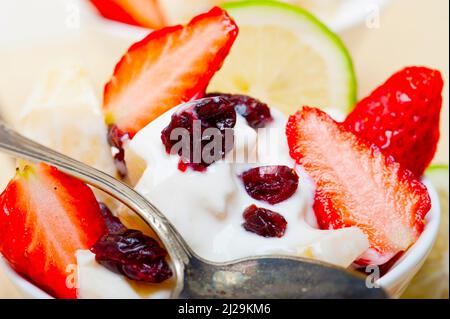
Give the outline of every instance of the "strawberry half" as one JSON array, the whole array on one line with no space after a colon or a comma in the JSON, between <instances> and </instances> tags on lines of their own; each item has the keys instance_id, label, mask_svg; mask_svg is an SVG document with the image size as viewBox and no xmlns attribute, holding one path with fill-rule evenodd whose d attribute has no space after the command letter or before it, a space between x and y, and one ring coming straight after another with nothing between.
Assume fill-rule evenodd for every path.
<instances>
[{"instance_id":1,"label":"strawberry half","mask_svg":"<svg viewBox=\"0 0 450 319\"><path fill-rule=\"evenodd\" d=\"M58 298L77 298L76 287L69 284L77 263L75 252L80 249L89 249L107 230L97 202L91 189L80 181L62 173L55 168L42 164L25 166L22 170L18 170L14 178L0 196L0 251L16 271L46 291Z\"/></svg>"},{"instance_id":2,"label":"strawberry half","mask_svg":"<svg viewBox=\"0 0 450 319\"><path fill-rule=\"evenodd\" d=\"M120 22L138 26L156 29L164 26L165 24L161 9L157 0L89 0L97 9L103 17Z\"/></svg>"},{"instance_id":3,"label":"strawberry half","mask_svg":"<svg viewBox=\"0 0 450 319\"><path fill-rule=\"evenodd\" d=\"M141 129L154 119L171 108L188 101L201 97L215 72L219 70L233 43L237 36L238 28L226 12L216 7L207 13L197 16L186 26L177 26L169 27L153 32L141 41L133 45L117 65L112 78L110 82L106 84L104 92L104 111L107 124L111 126L117 126L120 131L131 138Z\"/></svg>"},{"instance_id":4,"label":"strawberry half","mask_svg":"<svg viewBox=\"0 0 450 319\"><path fill-rule=\"evenodd\" d=\"M423 67L408 67L395 74L369 96L358 103L354 110L345 121L345 125L356 134L369 142L377 145L387 155L393 156L395 160L419 177L423 175L433 158L436 151L440 135L439 130L440 115L442 103L442 96L443 82L440 72Z\"/></svg>"},{"instance_id":5,"label":"strawberry half","mask_svg":"<svg viewBox=\"0 0 450 319\"><path fill-rule=\"evenodd\" d=\"M399 252L407 250L418 238L424 228L424 218L432 206L426 187L408 171L404 169L389 157L384 156L376 146L371 146L333 120L325 113L317 109L305 107L289 118L286 130L291 156L303 167L316 183L315 213L321 229L334 229L346 227L357 226L367 235L372 248L360 259L358 263L380 265L385 263Z\"/></svg>"}]
</instances>

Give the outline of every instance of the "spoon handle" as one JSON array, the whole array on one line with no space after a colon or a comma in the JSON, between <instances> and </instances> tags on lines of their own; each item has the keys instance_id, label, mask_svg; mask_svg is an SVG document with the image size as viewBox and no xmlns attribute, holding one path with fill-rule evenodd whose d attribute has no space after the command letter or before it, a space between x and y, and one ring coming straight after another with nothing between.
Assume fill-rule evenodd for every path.
<instances>
[{"instance_id":1,"label":"spoon handle","mask_svg":"<svg viewBox=\"0 0 450 319\"><path fill-rule=\"evenodd\" d=\"M146 199L134 190L122 182L107 174L35 142L17 133L0 120L0 149L13 156L36 162L43 162L56 167L60 170L89 184L101 190L115 198L124 204L139 215L157 234L167 249L172 260L176 272L177 278L183 278L184 265L188 264L191 251L189 247L181 236L163 214L152 204Z\"/></svg>"}]
</instances>

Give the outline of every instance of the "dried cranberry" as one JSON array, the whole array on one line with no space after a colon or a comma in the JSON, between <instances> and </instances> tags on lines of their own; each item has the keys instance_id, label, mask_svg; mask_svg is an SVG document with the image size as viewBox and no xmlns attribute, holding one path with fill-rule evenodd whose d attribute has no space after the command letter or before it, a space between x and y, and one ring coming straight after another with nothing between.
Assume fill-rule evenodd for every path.
<instances>
[{"instance_id":1,"label":"dried cranberry","mask_svg":"<svg viewBox=\"0 0 450 319\"><path fill-rule=\"evenodd\" d=\"M247 121L248 125L255 129L264 127L268 124L273 121L270 109L268 105L256 99L249 96L244 95L232 94L214 93L210 93L206 96L219 96L226 99L232 103L237 113L244 117Z\"/></svg>"},{"instance_id":2,"label":"dried cranberry","mask_svg":"<svg viewBox=\"0 0 450 319\"><path fill-rule=\"evenodd\" d=\"M105 222L108 233L119 233L124 231L127 229L122 223L119 218L118 218L112 214L111 210L103 203L99 203L101 213Z\"/></svg>"},{"instance_id":3,"label":"dried cranberry","mask_svg":"<svg viewBox=\"0 0 450 319\"><path fill-rule=\"evenodd\" d=\"M194 108L198 118L201 122L203 127L214 127L220 130L224 130L228 128L233 128L236 123L236 112L231 104L225 101L221 98L206 99L198 100Z\"/></svg>"},{"instance_id":4,"label":"dried cranberry","mask_svg":"<svg viewBox=\"0 0 450 319\"><path fill-rule=\"evenodd\" d=\"M282 215L267 209L257 207L256 205L251 205L244 211L243 216L245 221L242 225L247 231L252 232L264 237L276 237L281 238L284 234L287 226L287 222Z\"/></svg>"},{"instance_id":5,"label":"dried cranberry","mask_svg":"<svg viewBox=\"0 0 450 319\"><path fill-rule=\"evenodd\" d=\"M110 233L105 235L97 241L91 250L96 256L96 261L105 267L112 271L123 275L132 280L154 283L159 283L166 280L172 276L172 272L169 266L165 260L167 253L165 249L160 246L158 242L154 239L145 235L141 232L136 230L127 230L117 233Z\"/></svg>"},{"instance_id":6,"label":"dried cranberry","mask_svg":"<svg viewBox=\"0 0 450 319\"><path fill-rule=\"evenodd\" d=\"M125 140L129 138L128 134L123 132L115 125L108 126L108 132L107 136L109 145L113 148L114 158L114 162L117 170L121 177L124 178L127 176L127 169L125 161L125 154L123 146Z\"/></svg>"},{"instance_id":7,"label":"dried cranberry","mask_svg":"<svg viewBox=\"0 0 450 319\"><path fill-rule=\"evenodd\" d=\"M273 205L281 202L291 197L296 191L298 187L299 178L296 171L286 166L263 166L248 170L241 175L244 186L249 196L255 199L267 202Z\"/></svg>"},{"instance_id":8,"label":"dried cranberry","mask_svg":"<svg viewBox=\"0 0 450 319\"><path fill-rule=\"evenodd\" d=\"M161 139L168 153L180 155L180 169L190 167L196 171L204 171L208 166L217 161L224 158L227 153L232 150L234 143L234 134L233 129L236 123L236 112L232 104L228 101L220 97L214 97L195 101L174 113L168 126L164 128L161 134ZM183 131L173 131L177 129L185 129Z\"/></svg>"},{"instance_id":9,"label":"dried cranberry","mask_svg":"<svg viewBox=\"0 0 450 319\"><path fill-rule=\"evenodd\" d=\"M172 276L172 272L166 261L162 258L161 258L152 263L134 264L123 265L122 270L126 277L134 280L139 281L154 283L160 283L168 279Z\"/></svg>"}]
</instances>

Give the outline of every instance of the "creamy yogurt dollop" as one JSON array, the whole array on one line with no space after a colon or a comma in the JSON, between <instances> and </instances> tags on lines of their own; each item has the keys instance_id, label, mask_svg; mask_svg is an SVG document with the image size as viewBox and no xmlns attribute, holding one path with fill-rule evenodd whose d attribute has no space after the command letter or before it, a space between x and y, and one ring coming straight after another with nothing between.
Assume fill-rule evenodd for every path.
<instances>
[{"instance_id":1,"label":"creamy yogurt dollop","mask_svg":"<svg viewBox=\"0 0 450 319\"><path fill-rule=\"evenodd\" d=\"M313 258L344 267L350 266L369 246L366 236L357 228L346 228L338 230L318 230L312 208L315 189L313 181L309 177L290 157L284 130L286 122L285 116L275 109L271 110L274 121L263 130L255 130L249 126L244 118L238 115L235 129L235 148L225 158L209 166L205 172L199 172L189 169L183 172L178 169L179 155L168 155L161 141L161 132L169 123L175 108L151 123L139 132L128 145L127 151L133 154L127 164L131 171L140 166L139 172L132 175L142 175L134 187L160 209L175 226L195 252L205 259L218 262L253 256L275 254ZM300 177L297 191L288 199L275 205L253 199L247 193L239 176L248 169L267 165L285 165L295 169ZM130 282L126 280L103 280L93 284L82 276L107 278L107 270L96 264L92 254L82 253L78 255L81 272L80 295L103 297L110 296L110 288L114 288L115 294L131 298L143 297L154 298L169 296L170 290L167 285L144 294L132 293L139 285L130 290ZM245 230L242 226L244 209L253 204L271 210L283 215L287 222L287 228L283 238L266 238Z\"/></svg>"},{"instance_id":2,"label":"creamy yogurt dollop","mask_svg":"<svg viewBox=\"0 0 450 319\"><path fill-rule=\"evenodd\" d=\"M271 110L274 121L263 130L255 130L249 126L244 118L238 115L235 130L235 148L224 159L213 164L204 172L196 172L189 169L182 173L178 168L179 156L168 155L161 141L161 132L169 123L172 115L179 107L166 113L139 132L127 146L127 163L131 174L137 182L135 188L156 205L176 227L196 253L205 258L214 261L225 261L258 255L277 254L308 257L329 262L346 268L369 247L365 235L357 228L325 231L316 229L312 206L314 194L314 182L290 159L285 133L286 118L275 109ZM30 137L45 142L50 147L57 149L110 173L112 160L106 161L108 150L100 133L106 130L97 115L101 114L100 104L93 96L85 73L80 67L64 67L49 71L28 102L20 123L20 129ZM111 272L97 263L93 254L88 251L79 251L77 255L78 265L78 292L80 298L165 298L170 296L174 280L158 285L137 283ZM248 169L267 165L284 165L295 168L300 178L297 191L287 200L275 205L252 199L245 190L239 175ZM287 228L283 238L265 238L247 231L242 227L244 210L252 204L269 209L283 215L287 222ZM121 217L128 227L140 229L149 234L153 233L137 217L123 211ZM73 111L82 108L84 116L75 130L73 125L57 125L54 123L73 123ZM53 138L55 130L61 136L77 135L78 143ZM48 116L59 120L48 126ZM90 152L84 152L86 145L91 145ZM87 104L89 112L84 112ZM97 157L91 153L95 149ZM98 126L97 132L92 129Z\"/></svg>"},{"instance_id":3,"label":"creamy yogurt dollop","mask_svg":"<svg viewBox=\"0 0 450 319\"><path fill-rule=\"evenodd\" d=\"M312 207L315 189L312 181L290 157L285 132L286 118L276 110L272 109L273 122L263 129L257 130L251 128L243 117L238 116L235 128L235 148L224 159L209 166L206 172L197 172L189 169L183 173L176 167L180 156L167 154L160 137L161 132L170 121L171 116L174 111L168 112L139 132L130 143L129 149L148 165L136 186L137 190L157 206L168 218L192 247L195 252L206 259L221 262L255 255L280 254L299 256L306 255L347 267L367 248L365 237L358 229L345 229L338 231L325 231L314 228L314 218ZM300 177L298 189L289 199L275 205L253 199L247 193L239 176L248 169L267 165L285 165L295 169ZM252 204L277 212L284 216L288 223L285 235L281 238L265 238L247 231L242 227L244 210ZM336 245L334 252L330 251L324 252L321 246L331 240L336 243L336 236L345 238L354 236L359 247L348 247L349 243Z\"/></svg>"}]
</instances>

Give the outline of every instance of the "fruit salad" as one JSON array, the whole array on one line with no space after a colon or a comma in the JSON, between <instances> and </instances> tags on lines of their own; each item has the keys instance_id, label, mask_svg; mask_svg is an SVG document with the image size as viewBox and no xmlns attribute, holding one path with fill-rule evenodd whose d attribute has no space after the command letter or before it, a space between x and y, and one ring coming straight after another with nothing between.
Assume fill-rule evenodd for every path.
<instances>
[{"instance_id":1,"label":"fruit salad","mask_svg":"<svg viewBox=\"0 0 450 319\"><path fill-rule=\"evenodd\" d=\"M233 47L239 40L241 24L222 8L215 8L192 19L188 24L161 28L131 46L118 63L104 90L102 103L98 102L89 85L86 72L73 65L50 71L31 96L19 124L21 132L29 137L124 180L159 208L200 257L218 262L271 254L311 258L344 268L363 269L368 265L379 266L384 272L417 241L426 226L425 217L432 207L430 197L421 177L433 158L438 140L443 81L439 72L425 67L408 67L396 73L369 96L361 100L343 120L337 120L336 112L329 112L331 105L297 105L293 110L290 102L280 107L275 96L268 101L244 92L220 90L220 83L233 80L232 68L221 75L219 70L228 59L237 59ZM132 212L103 194L50 166L19 161L16 175L0 196L0 253L16 272L55 298L168 298L175 285L169 254L150 228ZM324 94L331 93L327 103L339 102L338 110L346 110L352 101L354 80L347 54L336 37L326 30L321 42L334 53L319 55L323 61L334 62L340 67L328 66L329 79L344 80L343 89L323 90ZM302 13L294 17L301 18L314 35L325 27L308 15ZM332 76L344 68L346 72L339 77Z\"/></svg>"}]
</instances>

